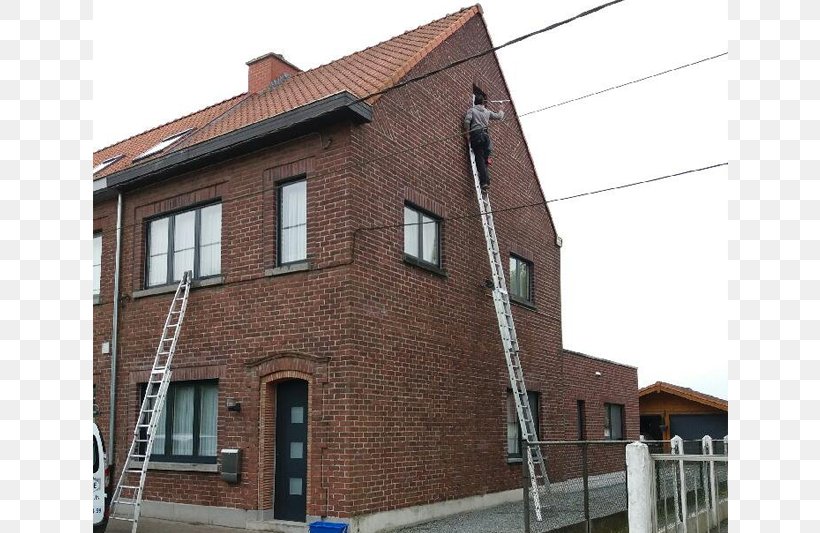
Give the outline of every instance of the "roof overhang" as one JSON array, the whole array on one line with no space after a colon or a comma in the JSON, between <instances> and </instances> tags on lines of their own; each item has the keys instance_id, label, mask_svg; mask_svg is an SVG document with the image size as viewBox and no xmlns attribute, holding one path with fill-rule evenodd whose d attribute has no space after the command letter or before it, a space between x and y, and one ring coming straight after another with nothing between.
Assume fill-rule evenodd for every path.
<instances>
[{"instance_id":1,"label":"roof overhang","mask_svg":"<svg viewBox=\"0 0 820 533\"><path fill-rule=\"evenodd\" d=\"M709 406L722 411L728 411L728 402L723 399L704 394L694 390L676 386L672 384L664 382L658 382L639 389L639 399L647 396L651 394L669 394L675 396L694 402Z\"/></svg>"},{"instance_id":2,"label":"roof overhang","mask_svg":"<svg viewBox=\"0 0 820 533\"><path fill-rule=\"evenodd\" d=\"M319 127L346 120L359 124L372 121L373 115L372 106L362 101L350 92L344 91L324 98L222 135L185 148L174 151L166 155L106 176L94 181L93 193L95 200L102 200L122 190L151 181L160 180L208 165L302 135Z\"/></svg>"}]
</instances>

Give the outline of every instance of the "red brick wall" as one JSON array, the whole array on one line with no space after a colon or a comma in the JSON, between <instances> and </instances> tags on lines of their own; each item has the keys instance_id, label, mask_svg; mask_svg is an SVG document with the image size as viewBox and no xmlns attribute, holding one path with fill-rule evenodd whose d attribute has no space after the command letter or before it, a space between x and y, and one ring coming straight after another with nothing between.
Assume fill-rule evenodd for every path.
<instances>
[{"instance_id":1,"label":"red brick wall","mask_svg":"<svg viewBox=\"0 0 820 533\"><path fill-rule=\"evenodd\" d=\"M174 380L219 378L217 448L236 447L243 449L241 481L237 486L225 484L217 473L151 471L147 479L145 499L249 509L270 508L271 457L259 453L260 428L271 423L259 409L260 397L272 382L271 375L284 379L290 371L309 371L311 381L309 441L309 514L324 514L324 489L330 487L334 493L344 493L346 470L335 470L347 398L344 366L351 319L345 270L350 268L350 214L345 206L349 173L332 171L346 162L350 125L339 125L322 132L335 140L324 149L317 133L126 194L123 212L122 303L120 321L116 454L118 468L122 465L137 414L140 383L146 380L172 295L134 296L144 285L145 218L218 197L222 202L222 285L193 289L174 361ZM312 269L280 276L265 276L265 270L275 266L272 225L276 218L276 201L271 189L277 181L291 177L307 172L309 225L308 258ZM102 430L107 431L107 401L110 358L99 355L99 340L110 337L115 215L116 202L95 204L95 228L104 226L102 304L95 307L94 375ZM228 412L224 406L227 397L236 398L243 406L241 412ZM331 484L319 481L322 471ZM314 161L310 167L298 163L307 160Z\"/></svg>"},{"instance_id":2,"label":"red brick wall","mask_svg":"<svg viewBox=\"0 0 820 533\"><path fill-rule=\"evenodd\" d=\"M624 405L625 440L639 440L639 422L637 368L587 356L564 350L563 372L564 380L564 410L566 414L564 440L575 440L578 436L577 400L585 400L586 424L585 432L587 440L604 440L605 414L605 403ZM589 449L589 470L592 475L624 469L625 451L623 445L591 445ZM569 448L564 455L554 457L563 478L572 478L577 470L580 453ZM600 372L601 376L596 376L595 372Z\"/></svg>"},{"instance_id":3,"label":"red brick wall","mask_svg":"<svg viewBox=\"0 0 820 533\"><path fill-rule=\"evenodd\" d=\"M483 282L491 274L480 217L445 220L442 229L442 264L446 277L403 262L403 227L359 231L357 235L355 368L354 399L349 412L368 423L363 424L346 456L351 460L355 512L371 512L520 487L520 465L506 463L506 397L509 382L491 294ZM356 214L365 227L402 224L405 200L445 218L477 213L478 209L464 141L459 136L461 120L471 102L473 84L479 85L493 99L510 99L494 56L488 56L387 94L375 105L375 121L354 131L353 141L365 156L399 151L450 134L452 139L365 165L354 181ZM560 326L559 255L550 219L543 206L499 213L494 217L506 268L511 250L534 261L534 310L513 304L528 388L541 393L541 427L546 437L561 436L560 369L561 330ZM508 119L490 126L496 153L491 194L495 211L543 200L513 108L507 105ZM414 76L491 46L480 19L475 18L435 50L407 75Z\"/></svg>"},{"instance_id":4,"label":"red brick wall","mask_svg":"<svg viewBox=\"0 0 820 533\"><path fill-rule=\"evenodd\" d=\"M443 276L403 262L403 228L365 229L374 226L403 224L402 205L407 199L445 218L478 213L464 143L457 135L475 83L494 99L510 98L495 58L490 55L384 95L374 106L374 123L357 126L343 124L126 194L124 213L117 450L119 466L127 449L137 411L140 376L146 376L170 301L170 294L134 298L143 283L145 218L209 198L222 199L222 285L193 289L174 364L176 380L194 376L219 378L218 449L237 446L243 450L241 483L235 486L224 483L216 473L150 472L145 499L249 509L271 509L274 393L275 380L298 376L310 380L308 515L348 516L520 487L520 466L506 461L506 399L508 378L490 291L483 285L490 271L479 217L445 220L442 232ZM513 252L534 262L534 309L513 304L528 389L541 393L541 439L567 439L569 420L575 421L575 394L606 394L586 389L584 360L567 362L561 352L560 259L550 215L541 207L497 212L495 219L503 257ZM544 200L513 107L508 105L509 119L491 126L496 151L492 191L493 208L500 210ZM264 272L275 265L276 182L305 172L308 178L308 271L270 277ZM94 374L103 430L107 416L108 357L99 355L99 340L109 334L114 232L111 201L95 204L95 228L104 226L102 304L95 307ZM407 74L414 76L491 45L481 20L475 17ZM612 390L624 398L635 384L634 402L627 400L628 432L637 434L637 385L632 368L612 377ZM417 145L453 133L453 139L364 165L364 159ZM227 396L242 402L242 412L228 412L224 407ZM550 475L557 480L562 475L560 462L550 462ZM588 401L591 424L594 402Z\"/></svg>"}]
</instances>

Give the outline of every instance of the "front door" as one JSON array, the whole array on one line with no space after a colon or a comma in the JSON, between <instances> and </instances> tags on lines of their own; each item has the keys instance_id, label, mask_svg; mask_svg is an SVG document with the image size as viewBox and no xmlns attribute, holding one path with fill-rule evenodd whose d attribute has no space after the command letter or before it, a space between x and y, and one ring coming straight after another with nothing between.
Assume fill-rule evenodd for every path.
<instances>
[{"instance_id":1,"label":"front door","mask_svg":"<svg viewBox=\"0 0 820 533\"><path fill-rule=\"evenodd\" d=\"M302 522L306 520L307 427L308 383L302 380L290 380L281 382L277 385L276 404L276 446L274 492L274 519Z\"/></svg>"}]
</instances>

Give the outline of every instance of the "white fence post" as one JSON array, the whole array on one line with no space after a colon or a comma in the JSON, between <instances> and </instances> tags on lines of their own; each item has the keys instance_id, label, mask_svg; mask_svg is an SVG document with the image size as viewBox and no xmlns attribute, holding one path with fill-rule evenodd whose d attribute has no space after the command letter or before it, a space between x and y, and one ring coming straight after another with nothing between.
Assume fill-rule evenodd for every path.
<instances>
[{"instance_id":1,"label":"white fence post","mask_svg":"<svg viewBox=\"0 0 820 533\"><path fill-rule=\"evenodd\" d=\"M628 520L630 533L653 533L653 523L655 500L653 478L653 462L647 445L640 442L632 442L626 446L626 457L628 488Z\"/></svg>"},{"instance_id":2,"label":"white fence post","mask_svg":"<svg viewBox=\"0 0 820 533\"><path fill-rule=\"evenodd\" d=\"M715 475L715 465L714 461L710 461L708 465L709 495L707 502L710 507L710 513L714 524L718 525L717 514L716 478ZM702 449L704 455L714 455L714 448L712 439L708 434L702 438ZM706 484L704 484L704 490L706 490Z\"/></svg>"},{"instance_id":3,"label":"white fence post","mask_svg":"<svg viewBox=\"0 0 820 533\"><path fill-rule=\"evenodd\" d=\"M682 529L683 533L687 533L687 505L686 498L687 494L684 461L678 461L679 465L680 485L678 490L676 482L676 495L675 499L676 505L676 516L679 509L681 514L676 519L680 518L682 525ZM683 440L680 436L676 435L671 440L671 448L672 454L684 454ZM680 506L678 510L678 497L680 500Z\"/></svg>"}]
</instances>

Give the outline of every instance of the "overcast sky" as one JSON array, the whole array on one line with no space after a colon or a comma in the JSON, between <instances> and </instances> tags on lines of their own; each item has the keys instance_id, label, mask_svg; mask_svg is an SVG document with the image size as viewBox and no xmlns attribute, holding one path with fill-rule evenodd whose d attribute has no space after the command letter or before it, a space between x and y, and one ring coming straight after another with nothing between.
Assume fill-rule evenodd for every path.
<instances>
[{"instance_id":1,"label":"overcast sky","mask_svg":"<svg viewBox=\"0 0 820 533\"><path fill-rule=\"evenodd\" d=\"M726 244L727 166L619 191L550 205L562 243L562 288L564 343L566 348L638 366L640 387L662 380L727 398ZM177 2L146 0L137 3L94 1L95 115L93 132L97 149L244 91L247 83L246 61L274 50L305 71L471 5L462 0L417 0L408 4L377 1L318 2L224 1ZM552 199L727 161L725 57L637 84L520 119L547 199ZM499 51L498 56L519 114L727 51L725 4L711 0L627 0L601 12ZM518 2L490 0L481 3L491 36L496 45L603 3L599 1Z\"/></svg>"}]
</instances>

